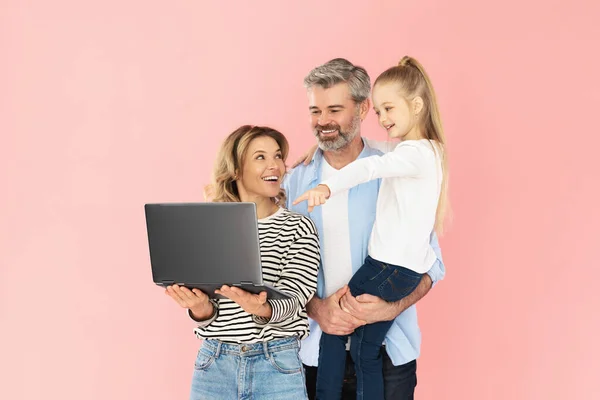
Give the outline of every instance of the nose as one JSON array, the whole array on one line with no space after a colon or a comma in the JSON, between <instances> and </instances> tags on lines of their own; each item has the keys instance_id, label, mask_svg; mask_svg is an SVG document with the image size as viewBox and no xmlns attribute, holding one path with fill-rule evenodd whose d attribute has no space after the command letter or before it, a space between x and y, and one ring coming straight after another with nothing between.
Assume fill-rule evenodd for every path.
<instances>
[{"instance_id":1,"label":"nose","mask_svg":"<svg viewBox=\"0 0 600 400\"><path fill-rule=\"evenodd\" d=\"M278 164L276 159L274 158L270 158L268 163L267 165L267 169L269 170L273 170L278 169Z\"/></svg>"},{"instance_id":2,"label":"nose","mask_svg":"<svg viewBox=\"0 0 600 400\"><path fill-rule=\"evenodd\" d=\"M385 113L380 113L379 117L379 121L380 125L384 125L387 118L386 117L384 114Z\"/></svg>"},{"instance_id":3,"label":"nose","mask_svg":"<svg viewBox=\"0 0 600 400\"><path fill-rule=\"evenodd\" d=\"M321 126L323 126L327 125L331 122L331 118L329 118L329 116L324 113L322 113L317 120L317 124Z\"/></svg>"}]
</instances>

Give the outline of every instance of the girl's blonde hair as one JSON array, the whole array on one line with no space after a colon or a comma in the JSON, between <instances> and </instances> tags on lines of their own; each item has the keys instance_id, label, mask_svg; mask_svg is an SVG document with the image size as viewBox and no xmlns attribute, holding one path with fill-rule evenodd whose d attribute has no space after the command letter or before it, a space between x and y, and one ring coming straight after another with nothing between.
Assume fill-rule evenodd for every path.
<instances>
[{"instance_id":1,"label":"girl's blonde hair","mask_svg":"<svg viewBox=\"0 0 600 400\"><path fill-rule=\"evenodd\" d=\"M386 70L375 80L374 87L380 84L396 83L400 86L402 96L409 101L417 97L422 97L424 105L419 114L417 122L421 127L426 139L434 141L438 144L433 146L436 152L441 159L443 176L440 194L436 214L435 230L439 233L443 233L444 222L450 211L448 195L448 160L446 150L446 141L444 135L442 123L434 89L429 78L421 64L415 59L405 55L397 65Z\"/></svg>"},{"instance_id":2,"label":"girl's blonde hair","mask_svg":"<svg viewBox=\"0 0 600 400\"><path fill-rule=\"evenodd\" d=\"M289 147L288 141L283 134L276 130L268 127L245 125L240 127L230 134L222 144L217 156L213 172L212 183L204 188L205 198L213 202L241 202L236 181L240 175L246 158L249 145L253 140L259 137L269 137L275 140L279 146L284 164L288 155ZM285 204L286 199L285 190L281 188L279 194L272 200L278 204Z\"/></svg>"}]
</instances>

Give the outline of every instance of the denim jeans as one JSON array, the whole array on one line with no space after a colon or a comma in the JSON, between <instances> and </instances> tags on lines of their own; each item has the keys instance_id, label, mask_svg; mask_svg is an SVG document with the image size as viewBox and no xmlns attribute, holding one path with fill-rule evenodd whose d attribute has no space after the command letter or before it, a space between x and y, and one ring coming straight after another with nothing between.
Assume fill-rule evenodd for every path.
<instances>
[{"instance_id":1,"label":"denim jeans","mask_svg":"<svg viewBox=\"0 0 600 400\"><path fill-rule=\"evenodd\" d=\"M356 372L357 400L367 399L376 400L384 398L383 364L381 354L381 347L387 333L393 321L382 321L357 328L351 335L350 350ZM388 302L395 302L410 294L418 285L421 279L422 275L406 268L378 261L368 256L363 265L354 275L348 284L353 297L365 293L377 296ZM340 399L342 390L345 366L347 336L336 336L323 333L320 343L319 364L317 376L317 400Z\"/></svg>"},{"instance_id":2,"label":"denim jeans","mask_svg":"<svg viewBox=\"0 0 600 400\"><path fill-rule=\"evenodd\" d=\"M191 391L190 400L232 400L236 399L269 400L307 400L304 371L299 355L299 341L293 337L264 342L249 344L238 344L226 343L215 340L205 340L196 359Z\"/></svg>"},{"instance_id":3,"label":"denim jeans","mask_svg":"<svg viewBox=\"0 0 600 400\"><path fill-rule=\"evenodd\" d=\"M381 356L383 360L384 396L385 400L414 400L414 394L417 384L417 364L416 359L402 365L394 366L386 351L385 346L381 347ZM347 351L344 381L342 392L341 399L346 400L356 400L356 376L354 368L354 364L348 351ZM309 400L316 400L316 386L318 367L306 366L305 364L306 385Z\"/></svg>"}]
</instances>

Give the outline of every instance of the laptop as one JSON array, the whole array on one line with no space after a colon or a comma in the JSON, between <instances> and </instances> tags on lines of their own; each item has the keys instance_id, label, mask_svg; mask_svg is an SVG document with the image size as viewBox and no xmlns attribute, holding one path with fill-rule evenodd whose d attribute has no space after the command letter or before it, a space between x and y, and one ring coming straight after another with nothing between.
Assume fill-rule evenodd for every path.
<instances>
[{"instance_id":1,"label":"laptop","mask_svg":"<svg viewBox=\"0 0 600 400\"><path fill-rule=\"evenodd\" d=\"M290 296L264 283L262 276L256 207L254 203L179 203L145 204L145 212L152 274L154 283L163 287L176 284L190 288L198 288L211 298L225 298L213 292L224 284L237 287L255 294L266 291L269 299L277 299L290 298Z\"/></svg>"}]
</instances>

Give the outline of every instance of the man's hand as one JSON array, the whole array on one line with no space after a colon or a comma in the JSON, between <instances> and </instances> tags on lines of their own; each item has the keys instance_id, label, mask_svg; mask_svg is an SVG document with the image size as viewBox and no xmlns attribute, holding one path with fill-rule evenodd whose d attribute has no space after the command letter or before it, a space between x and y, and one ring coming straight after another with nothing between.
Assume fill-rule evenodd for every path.
<instances>
[{"instance_id":1,"label":"man's hand","mask_svg":"<svg viewBox=\"0 0 600 400\"><path fill-rule=\"evenodd\" d=\"M223 285L220 289L215 290L215 293L220 294L230 299L239 305L246 312L260 317L269 318L272 316L272 310L270 305L267 301L267 293L264 291L257 295L248 292L239 288L232 286Z\"/></svg>"},{"instance_id":2,"label":"man's hand","mask_svg":"<svg viewBox=\"0 0 600 400\"><path fill-rule=\"evenodd\" d=\"M368 294L363 294L353 298L349 290L340 300L341 309L359 319L364 320L368 325L376 322L393 320L399 314L398 309L399 304L388 302L378 297ZM403 302L400 299L398 303Z\"/></svg>"},{"instance_id":3,"label":"man's hand","mask_svg":"<svg viewBox=\"0 0 600 400\"><path fill-rule=\"evenodd\" d=\"M367 294L363 294L354 298L348 290L340 300L340 304L342 309L356 317L365 321L370 324L376 322L393 320L405 310L414 304L427 294L431 288L432 284L432 280L428 274L424 274L414 291L407 296L395 302L388 302L378 297Z\"/></svg>"},{"instance_id":4,"label":"man's hand","mask_svg":"<svg viewBox=\"0 0 600 400\"><path fill-rule=\"evenodd\" d=\"M335 293L325 299L321 299L314 297L307 305L307 310L310 317L318 323L323 332L333 335L349 335L358 327L366 324L366 322L342 310L340 306L340 300L348 291L348 287L344 286Z\"/></svg>"},{"instance_id":5,"label":"man's hand","mask_svg":"<svg viewBox=\"0 0 600 400\"><path fill-rule=\"evenodd\" d=\"M300 164L309 165L314 155L318 148L318 145L315 144L305 153L301 156L293 163L291 168L294 168Z\"/></svg>"}]
</instances>

